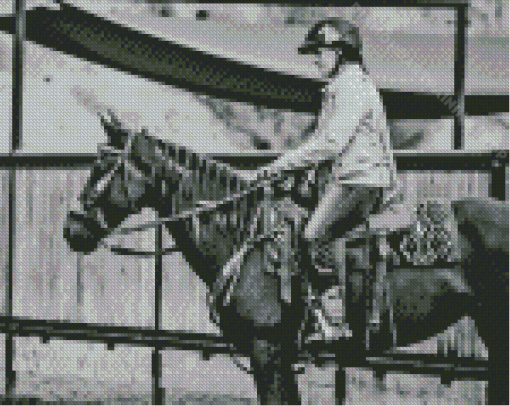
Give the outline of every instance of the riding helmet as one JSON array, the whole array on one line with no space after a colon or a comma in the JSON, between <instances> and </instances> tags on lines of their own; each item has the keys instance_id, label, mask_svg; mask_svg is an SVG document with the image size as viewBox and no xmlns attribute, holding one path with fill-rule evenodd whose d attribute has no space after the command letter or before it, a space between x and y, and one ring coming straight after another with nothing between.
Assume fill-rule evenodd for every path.
<instances>
[{"instance_id":1,"label":"riding helmet","mask_svg":"<svg viewBox=\"0 0 510 406\"><path fill-rule=\"evenodd\" d=\"M322 20L315 24L310 30L304 42L298 50L299 54L311 54L316 53L320 48L338 49L342 49L348 52L354 52L361 55L361 43L359 29L354 25L348 21L340 18L332 18L330 19Z\"/></svg>"}]
</instances>

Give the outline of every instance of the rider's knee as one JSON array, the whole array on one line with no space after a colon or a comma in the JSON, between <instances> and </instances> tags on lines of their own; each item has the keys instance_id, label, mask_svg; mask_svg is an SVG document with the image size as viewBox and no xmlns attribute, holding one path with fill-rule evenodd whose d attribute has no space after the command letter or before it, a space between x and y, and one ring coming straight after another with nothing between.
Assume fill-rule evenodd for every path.
<instances>
[{"instance_id":1,"label":"rider's knee","mask_svg":"<svg viewBox=\"0 0 510 406\"><path fill-rule=\"evenodd\" d=\"M319 239L318 226L313 221L308 223L304 231L303 236L303 237L308 244L312 244L318 240Z\"/></svg>"}]
</instances>

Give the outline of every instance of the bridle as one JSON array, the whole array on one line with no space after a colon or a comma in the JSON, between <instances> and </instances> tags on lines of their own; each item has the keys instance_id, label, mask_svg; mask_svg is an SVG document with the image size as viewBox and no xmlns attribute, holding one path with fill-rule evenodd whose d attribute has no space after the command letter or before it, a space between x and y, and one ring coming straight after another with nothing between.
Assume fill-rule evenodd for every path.
<instances>
[{"instance_id":1,"label":"bridle","mask_svg":"<svg viewBox=\"0 0 510 406\"><path fill-rule=\"evenodd\" d=\"M140 232L156 228L163 225L188 219L203 213L210 212L226 208L235 204L242 199L253 193L262 191L266 195L271 193L271 185L267 182L275 179L262 179L262 182L257 182L239 193L232 194L225 199L216 201L200 201L191 209L174 214L168 217L160 218L158 220L141 223L135 226L118 228L109 233L108 237L112 236L129 235L135 232ZM116 171L123 165L126 172L129 166L133 167L129 162L128 158L132 148L136 134L131 131L126 131L128 139L124 147L121 151L111 147L101 146L100 151L117 155L117 159L112 168L104 178L99 181L92 192L91 200L100 194L104 188L112 179ZM179 250L174 247L152 252L142 251L138 251L131 248L126 248L116 245L111 245L101 241L99 245L118 255L154 256L172 253ZM102 208L92 207L92 204L87 201L83 204L85 209L89 208L93 211L95 218L103 228L108 229ZM142 129L142 133L146 132L146 129Z\"/></svg>"},{"instance_id":2,"label":"bridle","mask_svg":"<svg viewBox=\"0 0 510 406\"><path fill-rule=\"evenodd\" d=\"M264 193L268 193L268 186L257 184L240 193L234 194L225 199L218 201L206 201L200 202L192 209L181 212L168 217L163 218L153 221L145 222L135 226L119 228L111 232L108 236L124 235L128 235L135 232L140 232L159 227L168 223L177 222L188 219L200 214L225 208L234 204L243 198L262 189ZM108 249L114 253L124 255L138 255L149 256L162 255L175 252L177 248L170 248L155 252L143 252L101 242L100 245Z\"/></svg>"},{"instance_id":3,"label":"bridle","mask_svg":"<svg viewBox=\"0 0 510 406\"><path fill-rule=\"evenodd\" d=\"M271 184L267 182L276 180L272 178L257 182L239 193L232 194L225 199L217 201L200 201L191 209L164 218L139 224L135 226L118 228L112 231L108 236L127 235L156 228L169 223L176 222L191 218L200 214L219 210L235 204L248 195L262 191L265 197L271 193ZM127 131L128 139L122 151L109 147L102 146L100 149L117 155L117 159L112 168L104 178L100 180L91 193L90 201L99 195L104 187L110 182L118 169L123 165L126 172L128 165L132 167L128 159L130 153L133 146L135 135L132 131ZM116 255L131 255L151 257L174 253L180 250L178 246L165 249L160 249L153 252L142 251L109 244L102 241L98 244ZM215 309L217 301L225 296L229 297L234 281L228 279L233 275L224 275L215 285L216 287L225 284L223 289L216 288L220 291L216 295L211 291L207 291L208 301L211 305L211 319L219 324L219 315ZM103 228L108 229L103 210L97 207L92 207L92 202L86 201L83 208L92 210L97 220ZM257 236L255 231L257 219L250 226L250 237L252 246L258 242L270 238L269 236ZM232 355L233 361L241 370L249 374L254 374L253 368L246 366L236 354ZM278 238L278 230L274 230L274 238ZM124 178L127 179L127 173Z\"/></svg>"}]
</instances>

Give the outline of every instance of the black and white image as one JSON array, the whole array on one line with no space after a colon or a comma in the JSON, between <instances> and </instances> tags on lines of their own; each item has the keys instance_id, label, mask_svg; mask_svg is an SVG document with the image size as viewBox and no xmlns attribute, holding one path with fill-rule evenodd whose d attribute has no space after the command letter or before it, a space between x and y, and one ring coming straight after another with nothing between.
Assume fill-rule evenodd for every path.
<instances>
[{"instance_id":1,"label":"black and white image","mask_svg":"<svg viewBox=\"0 0 510 406\"><path fill-rule=\"evenodd\" d=\"M509 3L505 0L402 1L338 1L332 4L177 2L170 0L5 0L0 3L0 186L2 238L0 242L0 400L11 404L508 404L509 375L508 204L509 108Z\"/></svg>"}]
</instances>

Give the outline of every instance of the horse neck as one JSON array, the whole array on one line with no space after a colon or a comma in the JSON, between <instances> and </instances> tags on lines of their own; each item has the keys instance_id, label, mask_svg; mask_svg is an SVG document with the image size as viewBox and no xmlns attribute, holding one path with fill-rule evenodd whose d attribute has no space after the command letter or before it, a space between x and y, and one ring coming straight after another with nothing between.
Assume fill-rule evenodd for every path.
<instances>
[{"instance_id":1,"label":"horse neck","mask_svg":"<svg viewBox=\"0 0 510 406\"><path fill-rule=\"evenodd\" d=\"M192 152L183 147L146 137L144 144L138 154L139 159L153 168L156 179L152 204L160 217L167 217L195 207L201 201L216 201L226 199L234 193L238 193L247 188L248 184L238 176L237 172L227 165ZM238 226L240 217L247 221L250 205L245 205L246 209L231 210L228 215L218 210L192 217L188 219L167 224L167 229L182 254L200 278L209 285L213 283L217 275L232 255L240 241L242 228L236 230L232 218L237 216L235 222Z\"/></svg>"}]
</instances>

